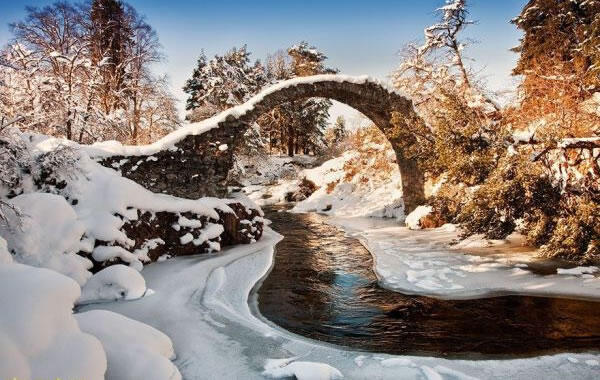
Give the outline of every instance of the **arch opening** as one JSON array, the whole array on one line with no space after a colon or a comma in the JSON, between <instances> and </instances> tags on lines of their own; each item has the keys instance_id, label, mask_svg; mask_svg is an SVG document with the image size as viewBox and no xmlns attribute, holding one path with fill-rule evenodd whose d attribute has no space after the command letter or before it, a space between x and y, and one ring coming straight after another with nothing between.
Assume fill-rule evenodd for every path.
<instances>
[{"instance_id":1,"label":"arch opening","mask_svg":"<svg viewBox=\"0 0 600 380\"><path fill-rule=\"evenodd\" d=\"M280 83L249 100L247 110L238 116L229 116L219 123L219 128L234 131L234 146L239 144L244 133L260 116L285 103L314 97L331 99L347 105L360 112L372 121L384 134L391 144L396 156L396 161L401 173L405 210L408 214L424 201L424 175L415 160L405 156L401 142L394 137L394 129L398 127L391 122L395 113L400 113L406 121L420 122L420 118L415 113L412 102L396 92L387 88L379 82L361 77L357 78L334 75L318 75L310 77L304 77Z\"/></svg>"}]
</instances>

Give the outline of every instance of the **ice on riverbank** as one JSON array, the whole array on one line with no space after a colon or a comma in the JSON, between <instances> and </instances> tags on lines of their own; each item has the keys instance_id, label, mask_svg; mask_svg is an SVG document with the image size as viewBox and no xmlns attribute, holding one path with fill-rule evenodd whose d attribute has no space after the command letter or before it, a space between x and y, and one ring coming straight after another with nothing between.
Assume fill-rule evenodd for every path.
<instances>
[{"instance_id":1,"label":"ice on riverbank","mask_svg":"<svg viewBox=\"0 0 600 380\"><path fill-rule=\"evenodd\" d=\"M559 269L556 274L542 275L535 274L528 266L534 264L535 257L526 254L512 255L499 253L482 255L468 254L461 250L469 248L493 247L497 248L507 245L507 241L488 241L474 238L464 241L453 247L449 247L449 243L456 239L459 233L455 226L449 225L431 230L413 231L405 227L390 225L377 225L371 221L362 219L345 219L337 218L331 222L341 226L349 233L360 240L375 257L375 271L382 285L390 289L404 293L434 296L453 299L474 298L504 294L551 295L580 298L600 298L600 278L593 275L597 268L591 267L568 269Z\"/></svg>"}]
</instances>

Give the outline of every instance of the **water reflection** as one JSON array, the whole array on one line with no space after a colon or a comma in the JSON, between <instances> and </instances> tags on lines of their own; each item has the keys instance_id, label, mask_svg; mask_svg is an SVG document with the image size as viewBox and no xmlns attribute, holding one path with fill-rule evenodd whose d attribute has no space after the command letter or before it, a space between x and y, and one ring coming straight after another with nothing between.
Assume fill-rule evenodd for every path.
<instances>
[{"instance_id":1,"label":"water reflection","mask_svg":"<svg viewBox=\"0 0 600 380\"><path fill-rule=\"evenodd\" d=\"M450 301L400 294L379 287L372 269L372 257L357 240L343 236L342 232L324 222L324 217L316 214L291 214L274 210L266 210L273 228L285 236L276 249L275 266L258 291L259 310L268 319L292 332L315 339L364 350L399 354L410 353L460 356L464 354L505 355L531 355L546 352L600 349L600 303L588 301L522 296L509 296L472 300Z\"/></svg>"}]
</instances>

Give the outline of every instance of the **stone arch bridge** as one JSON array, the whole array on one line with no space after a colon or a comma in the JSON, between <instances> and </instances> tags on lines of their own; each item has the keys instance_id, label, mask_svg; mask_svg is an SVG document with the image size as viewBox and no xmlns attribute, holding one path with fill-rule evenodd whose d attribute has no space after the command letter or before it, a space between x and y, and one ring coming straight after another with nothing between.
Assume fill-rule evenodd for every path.
<instances>
[{"instance_id":1,"label":"stone arch bridge","mask_svg":"<svg viewBox=\"0 0 600 380\"><path fill-rule=\"evenodd\" d=\"M230 172L234 165L233 153L243 134L261 115L286 102L313 97L327 98L341 102L359 111L372 120L388 138L394 148L402 179L405 208L408 213L424 201L424 176L414 159L406 157L402 148L407 143L396 137L395 128L404 128L411 123L423 123L416 114L411 101L376 81L365 77L353 77L338 75L318 75L284 81L264 90L244 104L233 108L207 120L185 126L151 145L139 147L125 146L100 155L103 165L120 169L122 174L155 192L166 193L185 198L197 198L205 196L224 196L230 183ZM393 115L400 116L395 118L395 125L392 120Z\"/></svg>"}]
</instances>

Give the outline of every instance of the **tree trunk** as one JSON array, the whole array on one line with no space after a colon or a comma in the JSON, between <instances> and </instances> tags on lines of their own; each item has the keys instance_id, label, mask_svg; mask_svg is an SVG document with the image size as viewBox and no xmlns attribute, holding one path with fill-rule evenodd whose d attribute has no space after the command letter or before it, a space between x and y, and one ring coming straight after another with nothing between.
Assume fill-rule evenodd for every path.
<instances>
[{"instance_id":1,"label":"tree trunk","mask_svg":"<svg viewBox=\"0 0 600 380\"><path fill-rule=\"evenodd\" d=\"M137 145L138 140L139 126L139 108L137 100L137 95L135 95L133 99L133 122L132 141L133 145Z\"/></svg>"},{"instance_id":2,"label":"tree trunk","mask_svg":"<svg viewBox=\"0 0 600 380\"><path fill-rule=\"evenodd\" d=\"M288 125L288 139L287 148L289 158L294 156L294 131L293 124L290 122Z\"/></svg>"},{"instance_id":3,"label":"tree trunk","mask_svg":"<svg viewBox=\"0 0 600 380\"><path fill-rule=\"evenodd\" d=\"M68 111L67 115L66 130L66 136L68 140L73 140L72 131L72 126L71 111Z\"/></svg>"}]
</instances>

